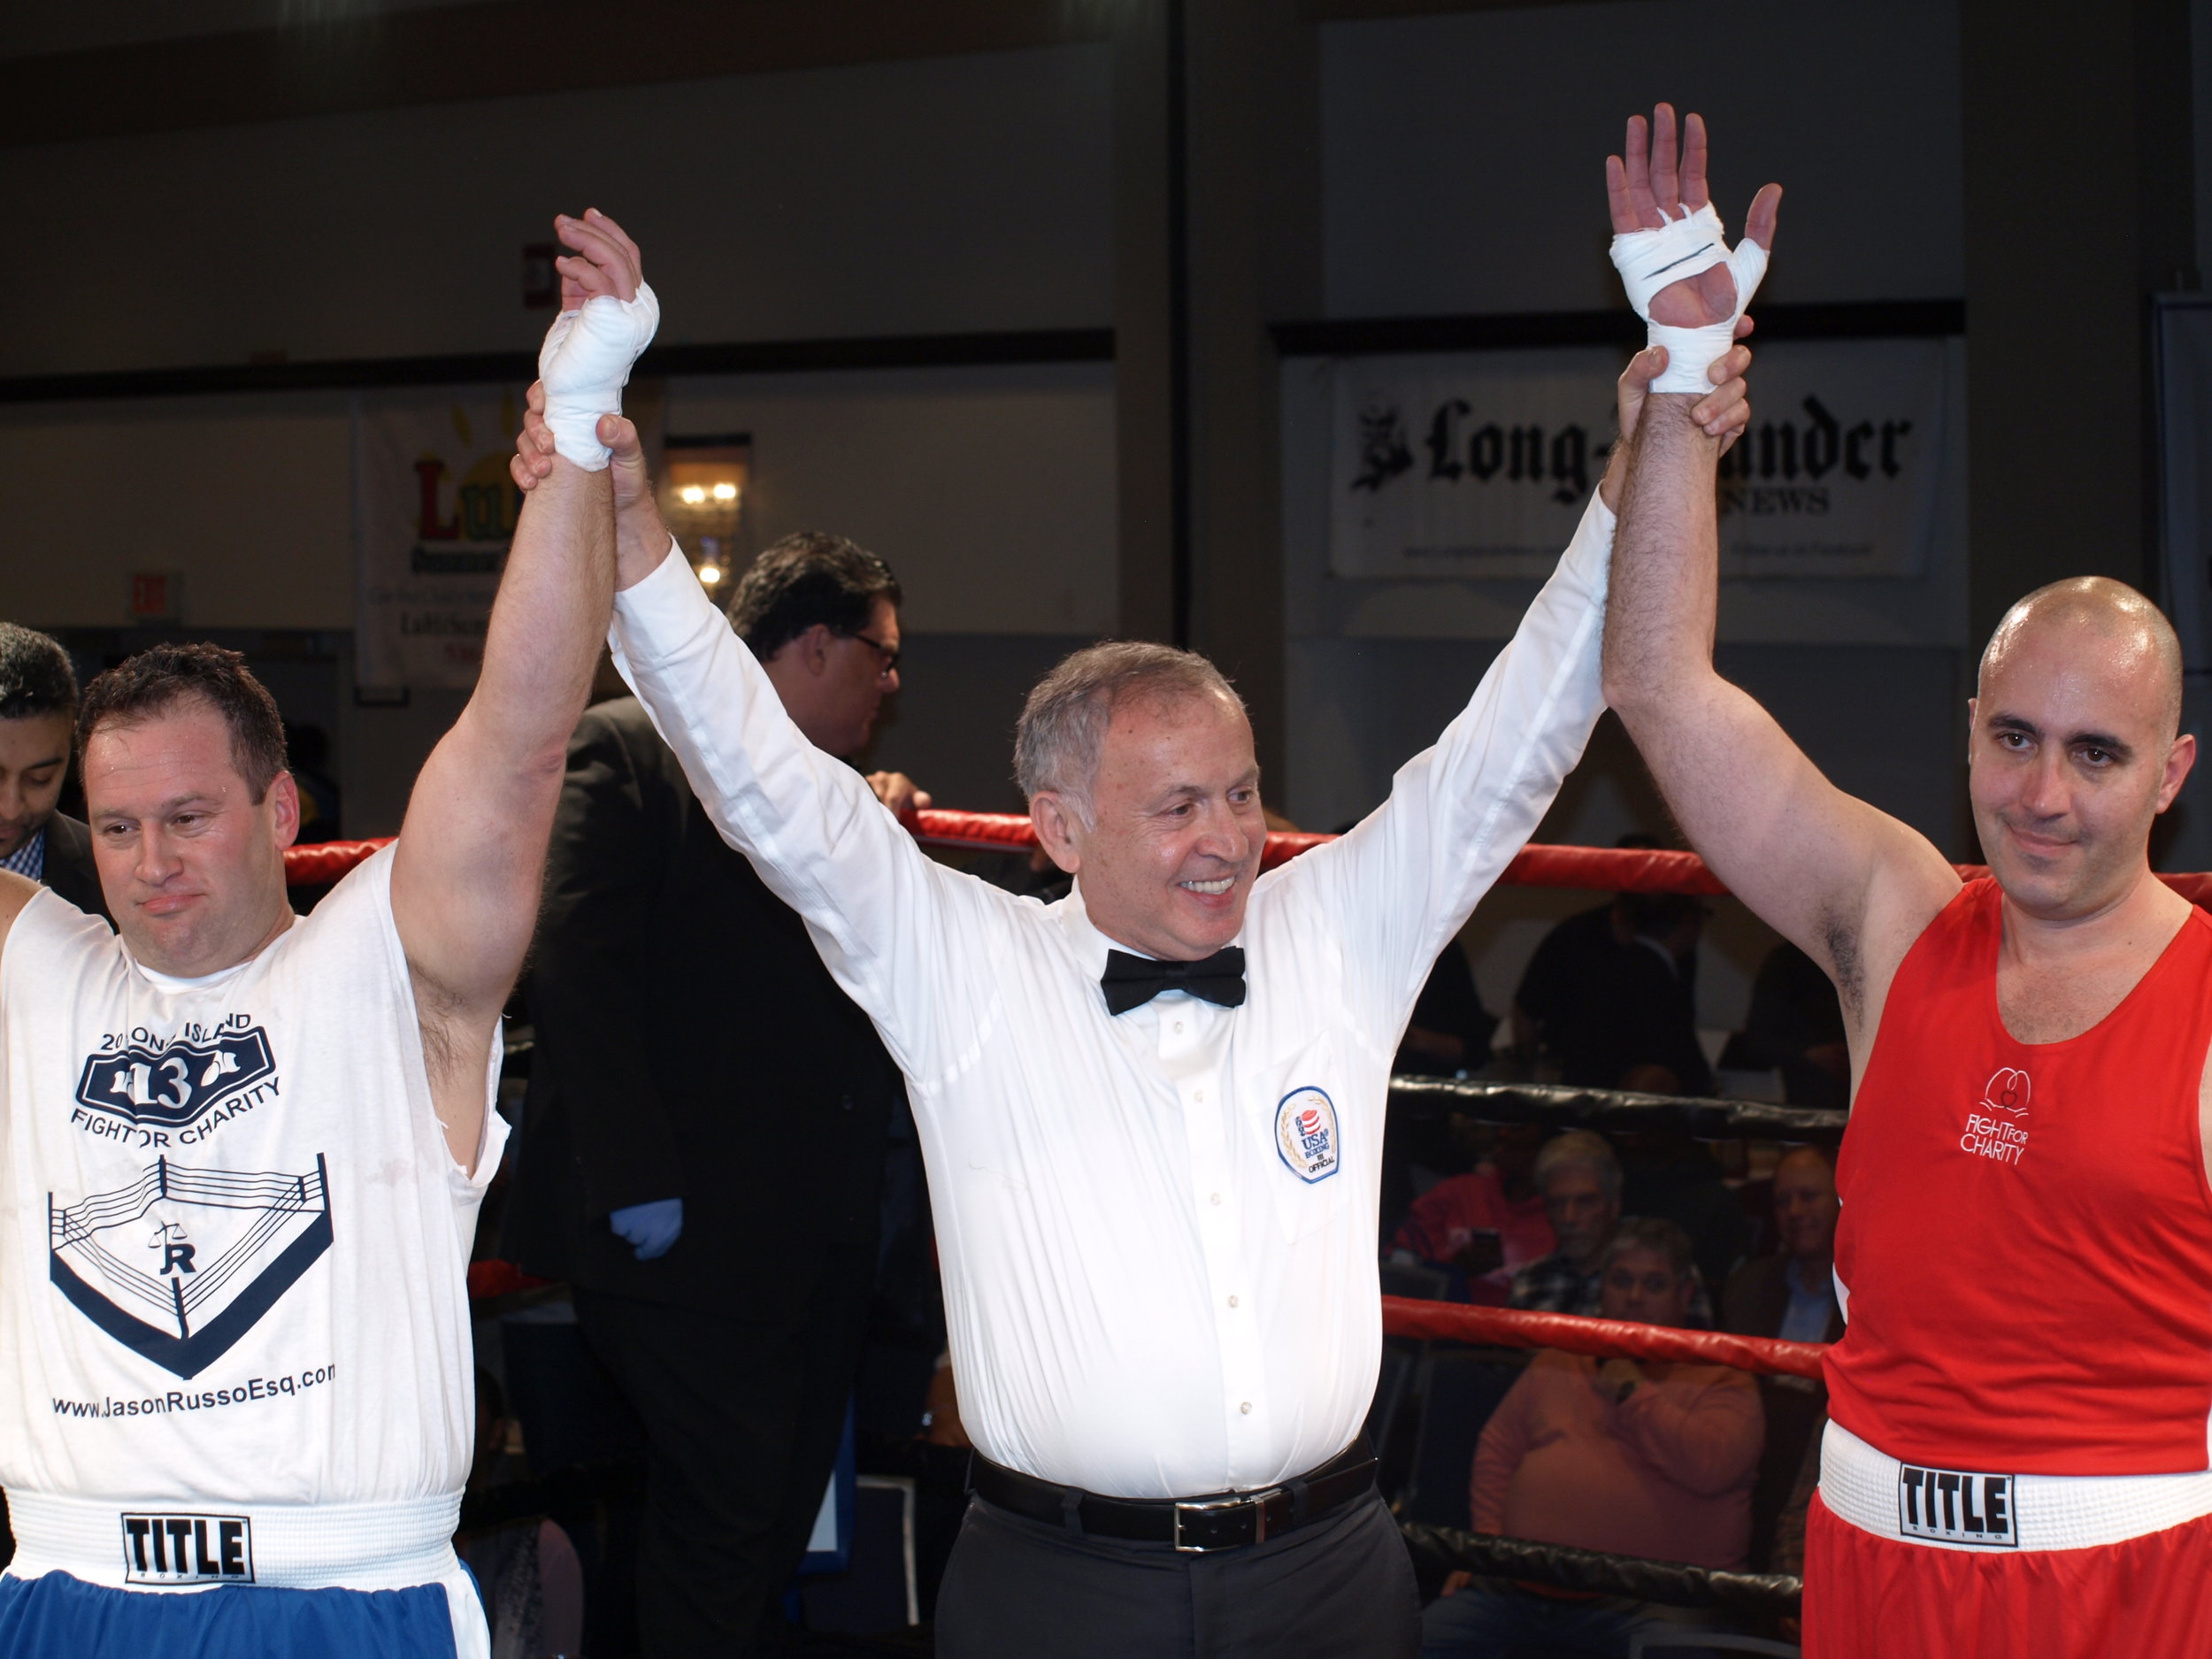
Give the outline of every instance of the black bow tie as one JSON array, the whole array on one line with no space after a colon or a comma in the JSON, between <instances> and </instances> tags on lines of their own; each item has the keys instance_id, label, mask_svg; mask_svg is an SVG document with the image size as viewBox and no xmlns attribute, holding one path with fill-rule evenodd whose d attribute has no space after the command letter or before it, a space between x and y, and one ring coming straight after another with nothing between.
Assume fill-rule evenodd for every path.
<instances>
[{"instance_id":1,"label":"black bow tie","mask_svg":"<svg viewBox=\"0 0 2212 1659\"><path fill-rule=\"evenodd\" d=\"M1246 1001L1243 949L1232 945L1200 961L1164 961L1110 949L1101 983L1110 1015L1117 1016L1141 1006L1164 991L1179 990L1225 1007L1236 1008Z\"/></svg>"}]
</instances>

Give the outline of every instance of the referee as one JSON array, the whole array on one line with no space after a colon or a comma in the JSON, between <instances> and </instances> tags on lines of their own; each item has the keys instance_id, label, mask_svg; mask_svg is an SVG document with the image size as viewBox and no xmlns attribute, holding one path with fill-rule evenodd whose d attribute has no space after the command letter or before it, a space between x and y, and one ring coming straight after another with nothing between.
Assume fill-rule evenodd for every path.
<instances>
[{"instance_id":1,"label":"referee","mask_svg":"<svg viewBox=\"0 0 2212 1659\"><path fill-rule=\"evenodd\" d=\"M1411 1655L1419 1642L1414 1576L1360 1434L1377 1379L1381 1335L1376 1256L1379 1163L1392 1055L1436 956L1539 822L1601 710L1599 657L1617 479L1609 475L1555 575L1440 742L1401 770L1389 801L1345 837L1262 878L1259 773L1243 706L1210 663L1168 647L1110 643L1071 656L1032 693L1017 736L1017 765L1042 844L1076 887L1056 904L1017 897L927 858L856 772L809 744L672 547L645 490L624 491L618 510L617 660L679 758L714 824L803 918L832 974L873 1022L906 1079L929 1172L963 1422L976 1445L972 1502L939 1596L936 1641L947 1659L1125 1659L1126 1655ZM1717 431L1741 425L1743 386L1729 380L1700 410ZM534 415L515 471L526 485L545 447ZM615 436L618 470L641 465L628 430ZM1624 380L1624 419L1632 423L1642 383Z\"/></svg>"}]
</instances>

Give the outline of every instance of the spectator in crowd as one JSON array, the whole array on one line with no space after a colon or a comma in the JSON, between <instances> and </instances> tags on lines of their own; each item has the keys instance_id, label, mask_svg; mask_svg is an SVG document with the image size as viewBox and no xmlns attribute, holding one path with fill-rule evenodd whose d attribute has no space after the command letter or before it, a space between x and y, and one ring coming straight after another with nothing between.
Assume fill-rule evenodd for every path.
<instances>
[{"instance_id":1,"label":"spectator in crowd","mask_svg":"<svg viewBox=\"0 0 2212 1659\"><path fill-rule=\"evenodd\" d=\"M1506 1300L1515 1273L1552 1254L1558 1244L1534 1172L1545 1136L1540 1125L1506 1125L1496 1132L1490 1156L1474 1170L1440 1180L1413 1203L1409 1217L1397 1233L1394 1249L1422 1261L1463 1273L1473 1300L1495 1303Z\"/></svg>"},{"instance_id":2,"label":"spectator in crowd","mask_svg":"<svg viewBox=\"0 0 2212 1659\"><path fill-rule=\"evenodd\" d=\"M1723 1286L1755 1245L1756 1227L1710 1148L1678 1127L1661 1126L1617 1135L1615 1142L1624 1172L1623 1204L1625 1213L1664 1217L1679 1225L1691 1238L1702 1286Z\"/></svg>"},{"instance_id":3,"label":"spectator in crowd","mask_svg":"<svg viewBox=\"0 0 2212 1659\"><path fill-rule=\"evenodd\" d=\"M1833 1289L1833 1241L1839 1211L1832 1162L1824 1149L1808 1146L1793 1148L1781 1159L1774 1176L1774 1217L1781 1253L1750 1259L1728 1280L1723 1300L1724 1328L1733 1333L1808 1342L1832 1342L1841 1338L1845 1323ZM1768 1425L1767 1443L1753 1498L1754 1537L1773 1537L1781 1525L1801 1541L1804 1494L1794 1494L1802 1464L1825 1419L1826 1391L1811 1379L1775 1376L1758 1379Z\"/></svg>"},{"instance_id":4,"label":"spectator in crowd","mask_svg":"<svg viewBox=\"0 0 2212 1659\"><path fill-rule=\"evenodd\" d=\"M1622 1221L1623 1166L1609 1143L1593 1132L1566 1131L1546 1142L1535 1159L1533 1177L1556 1241L1554 1252L1513 1274L1508 1306L1535 1310L1595 1315L1601 1304L1606 1254ZM1709 1297L1693 1262L1686 1325L1709 1329L1713 1322Z\"/></svg>"},{"instance_id":5,"label":"spectator in crowd","mask_svg":"<svg viewBox=\"0 0 2212 1659\"><path fill-rule=\"evenodd\" d=\"M326 842L343 839L340 787L327 772L330 744L327 733L318 724L285 722L288 767L297 785L301 801L301 826L296 840L301 844Z\"/></svg>"},{"instance_id":6,"label":"spectator in crowd","mask_svg":"<svg viewBox=\"0 0 2212 1659\"><path fill-rule=\"evenodd\" d=\"M1481 1067L1488 1059L1491 1038L1500 1022L1484 1008L1466 952L1456 938L1444 946L1417 1001L1392 1069L1394 1073L1449 1077Z\"/></svg>"},{"instance_id":7,"label":"spectator in crowd","mask_svg":"<svg viewBox=\"0 0 2212 1659\"><path fill-rule=\"evenodd\" d=\"M1743 1565L1749 1537L1751 1486L1763 1435L1759 1395L1747 1375L1727 1367L1594 1358L1547 1350L1537 1354L1485 1427L1472 1468L1471 1509L1476 1532L1727 1570ZM1424 1616L1424 1659L1473 1659L1526 1651L1597 1656L1624 1656L1633 1638L1711 1622L1711 1616L1617 1598L1534 1590L1455 1572ZM1605 1251L1601 1311L1610 1318L1666 1325L1686 1325L1694 1285L1689 1240L1674 1224L1652 1217L1623 1220Z\"/></svg>"},{"instance_id":8,"label":"spectator in crowd","mask_svg":"<svg viewBox=\"0 0 2212 1659\"><path fill-rule=\"evenodd\" d=\"M1851 1083L1849 1055L1839 997L1827 974L1798 946L1785 941L1768 954L1755 976L1745 1029L1732 1039L1722 1059L1724 1065L1758 1070L1778 1069L1782 1074L1787 1104L1826 1110L1847 1110Z\"/></svg>"},{"instance_id":9,"label":"spectator in crowd","mask_svg":"<svg viewBox=\"0 0 2212 1659\"><path fill-rule=\"evenodd\" d=\"M0 621L0 868L42 883L84 911L108 916L93 860L89 831L85 824L58 810L72 752L79 688L69 657L60 644L46 634Z\"/></svg>"},{"instance_id":10,"label":"spectator in crowd","mask_svg":"<svg viewBox=\"0 0 2212 1659\"><path fill-rule=\"evenodd\" d=\"M1600 1004L1601 981L1614 956L1633 941L1624 893L1599 905L1575 914L1553 926L1539 944L1525 972L1509 1011L1515 1049L1525 1056L1557 1061L1563 1048L1573 1048L1581 1041L1582 1028L1604 1013ZM1614 845L1622 849L1656 850L1661 845L1658 836L1635 831L1618 837Z\"/></svg>"},{"instance_id":11,"label":"spectator in crowd","mask_svg":"<svg viewBox=\"0 0 2212 1659\"><path fill-rule=\"evenodd\" d=\"M454 1546L473 1576L484 1601L492 1640L491 1659L560 1659L581 1653L585 1591L580 1561L567 1532L552 1518L534 1519L457 1534ZM476 1500L495 1485L511 1427L503 1390L497 1379L481 1366L478 1367L475 1448L465 1498Z\"/></svg>"},{"instance_id":12,"label":"spectator in crowd","mask_svg":"<svg viewBox=\"0 0 2212 1659\"><path fill-rule=\"evenodd\" d=\"M1842 1316L1836 1298L1833 1276L1833 1244L1839 1209L1831 1155L1816 1146L1801 1146L1787 1152L1778 1164L1773 1180L1774 1217L1781 1254L1754 1258L1743 1265L1727 1283L1724 1302L1728 1331L1805 1342L1832 1342L1842 1335Z\"/></svg>"},{"instance_id":13,"label":"spectator in crowd","mask_svg":"<svg viewBox=\"0 0 2212 1659\"><path fill-rule=\"evenodd\" d=\"M1444 1077L1470 1073L1488 1063L1491 1038L1499 1022L1484 1009L1465 950L1455 939L1444 946L1417 1000L1393 1064L1393 1075ZM1384 1238L1389 1239L1412 1210L1417 1196L1438 1178L1468 1174L1471 1160L1467 1123L1432 1100L1409 1104L1394 1094L1386 1114L1379 1211Z\"/></svg>"},{"instance_id":14,"label":"spectator in crowd","mask_svg":"<svg viewBox=\"0 0 2212 1659\"><path fill-rule=\"evenodd\" d=\"M1709 1097L1714 1091L1713 1073L1698 1039L1694 1000L1696 948L1709 910L1695 896L1676 894L1630 894L1617 902L1630 941L1604 961L1595 977L1595 1006L1577 1018L1559 1054L1563 1081L1571 1085Z\"/></svg>"},{"instance_id":15,"label":"spectator in crowd","mask_svg":"<svg viewBox=\"0 0 2212 1659\"><path fill-rule=\"evenodd\" d=\"M1589 1131L1571 1130L1546 1141L1535 1158L1532 1177L1555 1240L1554 1252L1518 1270L1512 1277L1509 1305L1516 1309L1594 1315L1601 1300L1603 1257L1621 1220L1622 1170L1616 1154L1603 1138Z\"/></svg>"},{"instance_id":16,"label":"spectator in crowd","mask_svg":"<svg viewBox=\"0 0 2212 1659\"><path fill-rule=\"evenodd\" d=\"M718 834L639 702L626 696L590 708L575 730L549 856L544 911L529 995L538 1044L509 1225L508 1248L527 1271L570 1281L581 1332L645 1425L649 1468L636 1584L642 1643L653 1655L748 1654L780 1620L778 1598L799 1562L833 1463L874 1293L887 1140L906 1103L903 1082L869 1020L834 984L802 922ZM898 687L900 587L885 562L840 537L803 533L769 548L739 582L728 614L801 731L825 753L850 757L867 743L883 697ZM879 773L869 781L893 811L928 803L903 776Z\"/></svg>"}]
</instances>

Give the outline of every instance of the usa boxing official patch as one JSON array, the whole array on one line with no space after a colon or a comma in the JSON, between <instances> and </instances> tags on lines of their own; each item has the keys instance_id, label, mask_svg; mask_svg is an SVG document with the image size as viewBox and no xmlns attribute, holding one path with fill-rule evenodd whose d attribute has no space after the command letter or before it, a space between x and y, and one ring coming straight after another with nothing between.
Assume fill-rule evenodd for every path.
<instances>
[{"instance_id":1,"label":"usa boxing official patch","mask_svg":"<svg viewBox=\"0 0 2212 1659\"><path fill-rule=\"evenodd\" d=\"M1320 1088L1308 1086L1293 1090L1279 1102L1276 1129L1279 1152L1287 1167L1307 1183L1317 1182L1337 1172L1340 1164L1340 1134L1336 1110L1329 1096Z\"/></svg>"}]
</instances>

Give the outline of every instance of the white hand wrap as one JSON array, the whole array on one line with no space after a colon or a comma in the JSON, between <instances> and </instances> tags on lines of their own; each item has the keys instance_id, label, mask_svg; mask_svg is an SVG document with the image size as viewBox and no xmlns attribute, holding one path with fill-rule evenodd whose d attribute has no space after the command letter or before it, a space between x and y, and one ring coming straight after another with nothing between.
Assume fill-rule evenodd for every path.
<instances>
[{"instance_id":1,"label":"white hand wrap","mask_svg":"<svg viewBox=\"0 0 2212 1659\"><path fill-rule=\"evenodd\" d=\"M626 302L610 295L590 297L580 310L561 313L549 330L540 353L539 368L547 402L543 418L555 437L557 452L584 471L603 470L610 465L610 451L597 440L596 425L602 415L621 412L620 393L636 358L654 337L660 312L651 288L641 282L636 298Z\"/></svg>"},{"instance_id":2,"label":"white hand wrap","mask_svg":"<svg viewBox=\"0 0 2212 1659\"><path fill-rule=\"evenodd\" d=\"M1701 395L1715 389L1707 372L1732 346L1734 325L1755 291L1769 263L1766 250L1747 239L1731 254L1724 242L1722 221L1710 204L1659 228L1615 234L1609 250L1634 311L1647 322L1648 343L1667 348L1669 365L1651 387L1652 391ZM1664 288L1723 264L1729 265L1736 288L1736 311L1726 319L1701 327L1680 327L1651 321L1650 302Z\"/></svg>"}]
</instances>

